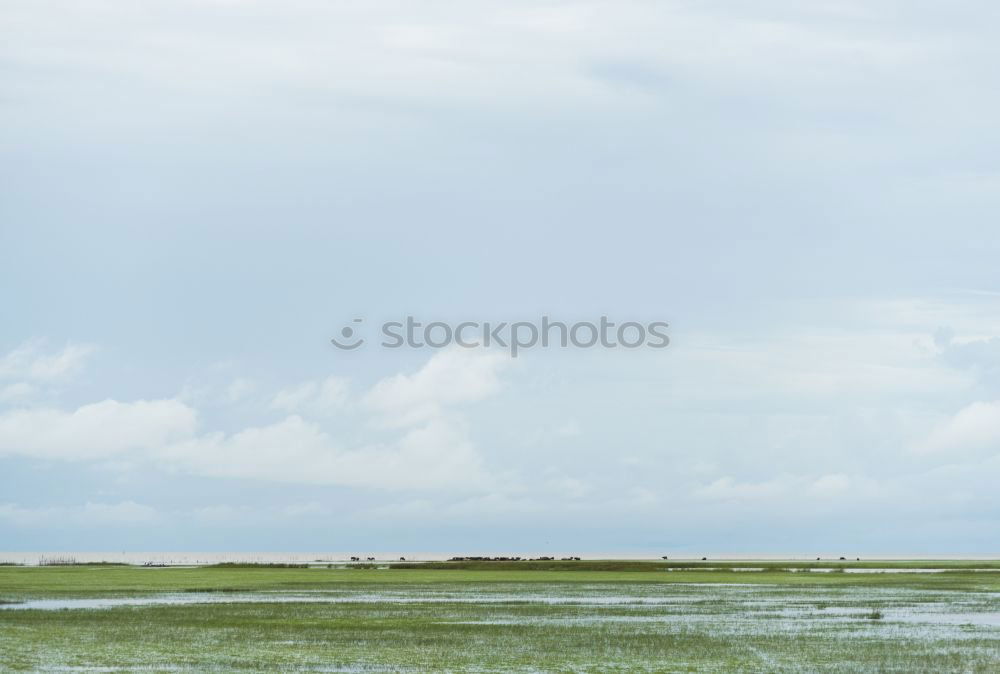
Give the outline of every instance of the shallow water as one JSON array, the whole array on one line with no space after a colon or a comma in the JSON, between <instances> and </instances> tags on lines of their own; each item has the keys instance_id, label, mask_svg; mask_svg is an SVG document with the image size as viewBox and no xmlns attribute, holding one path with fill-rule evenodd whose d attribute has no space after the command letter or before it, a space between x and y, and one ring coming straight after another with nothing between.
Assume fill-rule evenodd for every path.
<instances>
[{"instance_id":1,"label":"shallow water","mask_svg":"<svg viewBox=\"0 0 1000 674\"><path fill-rule=\"evenodd\" d=\"M390 672L449 671L483 674L490 672L576 671L591 674L607 671L827 671L831 673L885 671L886 658L907 658L908 667L892 671L957 671L944 659L936 669L920 668L923 658L941 654L979 665L967 671L1000 671L989 667L1000 660L1000 593L885 586L777 585L749 583L584 583L370 584L319 589L240 592L179 592L149 595L28 599L24 603L0 607L0 623L42 627L30 663L46 663L44 671L142 671L144 663L155 663L154 671L231 671L236 658L270 663L273 671ZM106 648L89 660L80 658L80 643L99 644L106 632L97 628L92 641L68 642L58 652L51 649L49 626L64 626L67 636L118 621L121 625L221 625L185 652L188 660L205 666L174 667L174 658L188 647L186 638L171 642L171 650L144 651L141 639L122 652ZM540 659L559 650L562 643L582 645L582 658L557 668L510 667L527 644ZM373 648L363 625L397 625L393 632L410 640L393 662L383 661L387 640ZM409 667L427 652L427 634L449 637L467 652L453 661L453 652L442 648L438 660L421 668ZM676 659L659 644L688 641L723 649L703 661ZM261 619L288 626L261 637L256 631ZM231 642L234 632L242 635L240 648L231 652L217 645ZM825 668L818 665L849 660L860 650L851 668ZM79 667L84 663L118 662L122 667ZM591 643L605 649L586 655ZM348 628L326 629L320 626L335 623ZM97 611L117 612L94 620ZM45 617L25 611L50 611Z\"/></svg>"},{"instance_id":2,"label":"shallow water","mask_svg":"<svg viewBox=\"0 0 1000 674\"><path fill-rule=\"evenodd\" d=\"M138 597L31 599L18 603L0 605L0 610L48 610L105 609L126 606L178 605L233 603L263 603L400 604L445 603L493 605L498 604L528 604L596 606L630 605L635 606L660 606L701 601L699 597L642 597L618 595L602 596L562 596L531 594L451 593L351 593L310 591L291 593L264 592L254 593L177 593Z\"/></svg>"},{"instance_id":3,"label":"shallow water","mask_svg":"<svg viewBox=\"0 0 1000 674\"><path fill-rule=\"evenodd\" d=\"M720 630L764 630L791 633L830 624L865 625L884 630L907 630L910 637L929 638L971 627L1000 637L1000 593L914 590L906 588L784 588L751 584L681 583L656 586L630 586L614 584L591 584L547 588L543 593L534 585L510 585L500 590L495 587L404 587L387 591L373 589L245 592L199 592L113 597L27 599L21 603L0 605L0 610L103 610L134 607L211 604L346 604L389 605L450 604L467 608L446 623L548 625L611 622L700 624L714 622ZM520 608L536 605L569 610L550 615L519 615ZM467 613L482 605L482 615ZM869 618L876 608L883 617Z\"/></svg>"}]
</instances>

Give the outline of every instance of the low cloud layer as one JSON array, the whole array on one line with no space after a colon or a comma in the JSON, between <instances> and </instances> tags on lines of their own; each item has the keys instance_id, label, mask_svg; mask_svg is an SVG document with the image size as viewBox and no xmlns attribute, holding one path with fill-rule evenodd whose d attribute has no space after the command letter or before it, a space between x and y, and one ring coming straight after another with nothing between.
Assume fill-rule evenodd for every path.
<instances>
[{"instance_id":1,"label":"low cloud layer","mask_svg":"<svg viewBox=\"0 0 1000 674\"><path fill-rule=\"evenodd\" d=\"M414 373L401 373L379 381L352 406L348 406L348 381L337 377L303 383L275 394L268 406L281 412L296 412L273 424L253 426L229 433L199 429L197 410L177 399L125 402L110 400L84 405L72 411L43 408L10 410L0 413L0 455L79 461L115 458L149 462L164 469L206 476L271 482L409 489L470 489L487 487L490 481L482 458L468 434L467 426L456 406L483 398L499 390L499 371L507 360L501 355L455 350L436 354ZM382 441L367 441L357 447L325 430L320 422L337 412L358 430L372 423L391 429ZM224 394L231 400L232 385Z\"/></svg>"},{"instance_id":2,"label":"low cloud layer","mask_svg":"<svg viewBox=\"0 0 1000 674\"><path fill-rule=\"evenodd\" d=\"M0 458L79 466L120 486L134 480L197 481L290 495L268 503L226 502L208 491L192 503L150 503L141 495L114 486L124 506L53 506L9 500L0 515L9 525L51 527L63 515L73 522L88 517L112 526L151 519L167 524L189 513L199 528L242 527L255 520L306 527L332 521L374 531L393 525L446 527L556 526L569 532L586 521L601 529L624 517L638 530L653 530L664 517L675 524L700 522L709 533L752 514L793 530L818 522L836 528L875 509L894 521L964 517L998 508L991 485L1000 461L1000 408L994 400L977 400L992 373L953 362L952 339L962 339L967 311L957 309L931 317L964 326L945 342L893 318L894 330L869 334L814 330L727 342L716 336L689 336L682 358L664 353L626 361L618 354L594 354L584 370L562 370L559 353L512 359L501 353L456 348L428 355L423 362L365 385L340 374L305 380L268 392L251 374L204 385L198 398L94 402L66 410L41 402L0 407ZM226 409L249 422L220 422ZM627 389L632 407L617 407ZM94 493L84 503L108 503ZM606 376L612 363L617 381Z\"/></svg>"},{"instance_id":3,"label":"low cloud layer","mask_svg":"<svg viewBox=\"0 0 1000 674\"><path fill-rule=\"evenodd\" d=\"M137 401L128 403L106 400L101 402L85 405L71 412L49 409L17 409L0 414L0 456L13 454L39 458L54 458L74 460L105 458L131 451L156 450L173 441L192 435L196 428L196 411L176 400Z\"/></svg>"}]
</instances>

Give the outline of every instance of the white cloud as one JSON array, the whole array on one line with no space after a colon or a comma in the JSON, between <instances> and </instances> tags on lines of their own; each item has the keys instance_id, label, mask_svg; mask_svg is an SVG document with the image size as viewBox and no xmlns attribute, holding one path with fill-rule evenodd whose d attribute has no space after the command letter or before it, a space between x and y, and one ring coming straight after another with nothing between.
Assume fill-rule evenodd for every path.
<instances>
[{"instance_id":1,"label":"white cloud","mask_svg":"<svg viewBox=\"0 0 1000 674\"><path fill-rule=\"evenodd\" d=\"M13 410L0 415L0 455L22 455L37 458L92 459L106 457L131 450L154 449L179 438L191 436L196 428L196 411L184 404L172 399L123 403L108 399L101 402L85 405L72 412L49 409Z\"/></svg>"},{"instance_id":2,"label":"white cloud","mask_svg":"<svg viewBox=\"0 0 1000 674\"><path fill-rule=\"evenodd\" d=\"M815 399L846 400L875 399L895 395L945 395L969 390L976 381L972 375L949 368L915 341L916 332L831 332L827 333L800 334L769 338L765 340L723 341L712 335L693 335L683 363L674 364L686 378L685 386L676 390L683 401L737 399L759 400L764 396L782 395L801 400Z\"/></svg>"},{"instance_id":3,"label":"white cloud","mask_svg":"<svg viewBox=\"0 0 1000 674\"><path fill-rule=\"evenodd\" d=\"M43 341L33 340L25 343L4 355L0 360L0 379L20 379L36 381L49 381L68 376L79 370L88 357L96 350L94 346L83 344L70 344L53 353L45 353Z\"/></svg>"},{"instance_id":4,"label":"white cloud","mask_svg":"<svg viewBox=\"0 0 1000 674\"><path fill-rule=\"evenodd\" d=\"M816 94L833 96L846 85L864 86L874 75L893 73L896 87L939 76L943 63L977 44L971 33L961 43L926 30L917 39L898 33L895 21L879 20L898 11L890 4L841 14L831 22L827 10L789 11L780 4L695 4L671 2L587 2L550 4L490 2L416 8L380 0L360 6L293 1L280 3L238 2L225 12L165 11L151 7L139 17L121 0L104 3L100 15L65 0L40 11L28 0L7 7L32 38L11 35L9 49L25 67L11 72L12 82L24 82L34 67L43 66L67 79L80 70L120 73L125 83L141 83L155 91L196 95L213 102L251 96L268 86L292 86L329 95L399 100L534 108L614 100L628 95L595 81L581 64L609 62L713 85L799 87ZM23 89L42 101L72 85L60 80ZM142 45L156 40L157 52L142 51ZM95 45L79 36L106 36ZM278 19L287 30L266 30ZM658 81L615 74L617 79ZM117 27L113 37L107 34L108 24Z\"/></svg>"},{"instance_id":5,"label":"white cloud","mask_svg":"<svg viewBox=\"0 0 1000 674\"><path fill-rule=\"evenodd\" d=\"M550 447L556 442L565 442L570 439L579 438L583 436L583 431L580 425L576 420L571 418L562 423L546 427L538 428L524 435L521 443L527 446L540 446Z\"/></svg>"},{"instance_id":6,"label":"white cloud","mask_svg":"<svg viewBox=\"0 0 1000 674\"><path fill-rule=\"evenodd\" d=\"M126 501L115 504L93 503L88 502L84 506L79 516L80 521L99 523L110 522L129 523L136 523L145 522L155 519L157 514L156 510L149 506L130 501Z\"/></svg>"},{"instance_id":7,"label":"white cloud","mask_svg":"<svg viewBox=\"0 0 1000 674\"><path fill-rule=\"evenodd\" d=\"M318 382L314 381L305 382L297 386L279 391L273 398L271 402L271 408L291 413L307 413L318 416L324 416L344 407L348 400L350 386L348 380L341 377L332 376Z\"/></svg>"},{"instance_id":8,"label":"white cloud","mask_svg":"<svg viewBox=\"0 0 1000 674\"><path fill-rule=\"evenodd\" d=\"M12 503L0 504L0 520L8 522L16 526L56 526L69 524L75 526L102 526L112 524L142 524L155 520L158 516L157 511L152 507L131 501L124 501L112 504L88 502L81 506L56 506L36 508L23 507Z\"/></svg>"},{"instance_id":9,"label":"white cloud","mask_svg":"<svg viewBox=\"0 0 1000 674\"><path fill-rule=\"evenodd\" d=\"M578 499L587 496L592 490L589 484L579 479L567 476L549 479L546 484L547 488L566 498L573 499Z\"/></svg>"},{"instance_id":10,"label":"white cloud","mask_svg":"<svg viewBox=\"0 0 1000 674\"><path fill-rule=\"evenodd\" d=\"M257 386L253 380L241 377L234 380L227 386L225 397L226 401L231 403L240 401L248 397L256 390Z\"/></svg>"},{"instance_id":11,"label":"white cloud","mask_svg":"<svg viewBox=\"0 0 1000 674\"><path fill-rule=\"evenodd\" d=\"M842 473L831 473L814 477L806 475L792 475L783 473L768 479L759 481L739 481L730 476L721 477L708 484L695 488L694 494L704 499L722 501L738 501L746 503L761 502L786 502L790 499L803 498L831 499L841 497L849 493L856 495L864 493L872 486L870 480L864 479L859 480Z\"/></svg>"},{"instance_id":12,"label":"white cloud","mask_svg":"<svg viewBox=\"0 0 1000 674\"><path fill-rule=\"evenodd\" d=\"M820 476L810 487L816 493L834 495L843 493L850 489L852 483L850 478L846 475L838 473Z\"/></svg>"},{"instance_id":13,"label":"white cloud","mask_svg":"<svg viewBox=\"0 0 1000 674\"><path fill-rule=\"evenodd\" d=\"M26 382L16 382L0 389L0 403L5 402L9 403L21 401L29 399L36 394L38 389L34 386Z\"/></svg>"},{"instance_id":14,"label":"white cloud","mask_svg":"<svg viewBox=\"0 0 1000 674\"><path fill-rule=\"evenodd\" d=\"M250 427L230 434L219 432L196 435L197 415L195 409L175 399L123 403L111 400L85 405L71 412L43 408L15 410L0 415L0 453L50 459L105 459L131 452L133 460L151 459L164 468L198 475L305 484L329 484L389 488L473 488L489 483L488 473L461 417L450 411L452 406L479 400L500 388L497 372L504 358L495 354L437 353L417 373L396 375L378 382L365 398L365 409L392 420L386 426L397 429L395 438L348 447L333 438L321 425L294 414L275 424ZM347 404L348 381L332 377L279 392L271 402L271 408L312 412L321 417ZM249 390L248 380L235 380L237 394ZM354 417L354 421L363 424L366 417Z\"/></svg>"},{"instance_id":15,"label":"white cloud","mask_svg":"<svg viewBox=\"0 0 1000 674\"><path fill-rule=\"evenodd\" d=\"M451 350L437 353L416 373L394 375L377 382L363 398L362 410L373 411L386 427L398 429L399 437L385 442L347 448L328 434L321 425L294 413L276 424L242 430L233 434L214 433L172 444L157 450L156 457L164 466L201 475L308 484L330 484L384 488L418 489L439 488L472 489L491 482L482 459L474 446L463 421L452 412L454 406L482 399L500 389L498 372L506 358L499 354ZM272 409L308 412L321 416L347 404L348 381L332 376L321 382L308 382L279 392L271 402Z\"/></svg>"},{"instance_id":16,"label":"white cloud","mask_svg":"<svg viewBox=\"0 0 1000 674\"><path fill-rule=\"evenodd\" d=\"M318 515L327 513L328 509L318 502L312 501L311 502L293 503L280 507L279 511L281 515L294 518L312 515Z\"/></svg>"},{"instance_id":17,"label":"white cloud","mask_svg":"<svg viewBox=\"0 0 1000 674\"><path fill-rule=\"evenodd\" d=\"M306 382L295 387L281 390L274 396L271 402L271 407L274 409L292 412L299 410L316 395L318 385L314 382Z\"/></svg>"},{"instance_id":18,"label":"white cloud","mask_svg":"<svg viewBox=\"0 0 1000 674\"><path fill-rule=\"evenodd\" d=\"M578 437L582 435L582 429L579 423L575 419L571 419L554 429L553 434L558 437Z\"/></svg>"},{"instance_id":19,"label":"white cloud","mask_svg":"<svg viewBox=\"0 0 1000 674\"><path fill-rule=\"evenodd\" d=\"M405 426L423 422L441 415L445 407L477 401L497 392L501 387L499 371L510 362L504 354L454 348L435 354L422 369L411 375L401 374L381 380L363 397L363 404L379 415L387 426Z\"/></svg>"},{"instance_id":20,"label":"white cloud","mask_svg":"<svg viewBox=\"0 0 1000 674\"><path fill-rule=\"evenodd\" d=\"M976 402L962 409L955 415L934 429L925 442L917 447L918 451L924 453L938 453L989 450L1000 453L1000 400L990 402Z\"/></svg>"},{"instance_id":21,"label":"white cloud","mask_svg":"<svg viewBox=\"0 0 1000 674\"><path fill-rule=\"evenodd\" d=\"M246 508L240 508L225 504L213 505L196 508L189 515L199 522L213 525L226 524L232 524L246 520L248 516L253 516L253 510Z\"/></svg>"},{"instance_id":22,"label":"white cloud","mask_svg":"<svg viewBox=\"0 0 1000 674\"><path fill-rule=\"evenodd\" d=\"M772 498L786 493L790 487L791 478L787 476L779 476L768 480L757 482L738 482L731 477L726 476L717 479L705 486L699 488L694 492L701 497L713 500L752 500Z\"/></svg>"},{"instance_id":23,"label":"white cloud","mask_svg":"<svg viewBox=\"0 0 1000 674\"><path fill-rule=\"evenodd\" d=\"M344 485L389 488L438 488L443 487L472 488L486 483L487 477L480 458L461 427L439 419L409 430L399 440L387 445L374 445L357 449L344 449L316 424L294 415L269 426L249 428L232 435L214 433L164 447L154 453L164 467L206 476L236 478L306 484Z\"/></svg>"}]
</instances>

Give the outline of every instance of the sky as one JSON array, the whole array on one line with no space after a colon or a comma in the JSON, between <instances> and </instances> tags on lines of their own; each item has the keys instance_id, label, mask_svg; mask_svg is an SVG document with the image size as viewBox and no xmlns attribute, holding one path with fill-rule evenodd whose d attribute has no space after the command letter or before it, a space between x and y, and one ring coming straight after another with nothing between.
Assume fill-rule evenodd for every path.
<instances>
[{"instance_id":1,"label":"sky","mask_svg":"<svg viewBox=\"0 0 1000 674\"><path fill-rule=\"evenodd\" d=\"M0 550L251 550L434 551L457 554L575 553L997 554L1000 537L1000 205L999 9L995 3L876 0L632 1L323 2L304 0L0 0ZM540 348L512 355L500 348L381 348L376 326L408 316L425 321L662 321L670 324L668 348ZM344 326L357 326L368 341L354 352L330 344Z\"/></svg>"}]
</instances>

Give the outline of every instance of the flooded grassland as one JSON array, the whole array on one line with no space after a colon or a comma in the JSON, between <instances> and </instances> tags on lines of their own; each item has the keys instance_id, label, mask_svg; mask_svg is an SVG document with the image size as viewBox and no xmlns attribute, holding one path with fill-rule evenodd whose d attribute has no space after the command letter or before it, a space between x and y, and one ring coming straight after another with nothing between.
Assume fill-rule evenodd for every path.
<instances>
[{"instance_id":1,"label":"flooded grassland","mask_svg":"<svg viewBox=\"0 0 1000 674\"><path fill-rule=\"evenodd\" d=\"M7 670L78 671L153 671L256 670L378 672L464 671L469 672L607 671L1000 672L1000 572L987 569L952 569L907 573L816 573L772 567L755 570L634 567L621 571L552 568L548 570L312 568L308 569L206 568L69 567L65 568L0 567L0 668Z\"/></svg>"}]
</instances>

